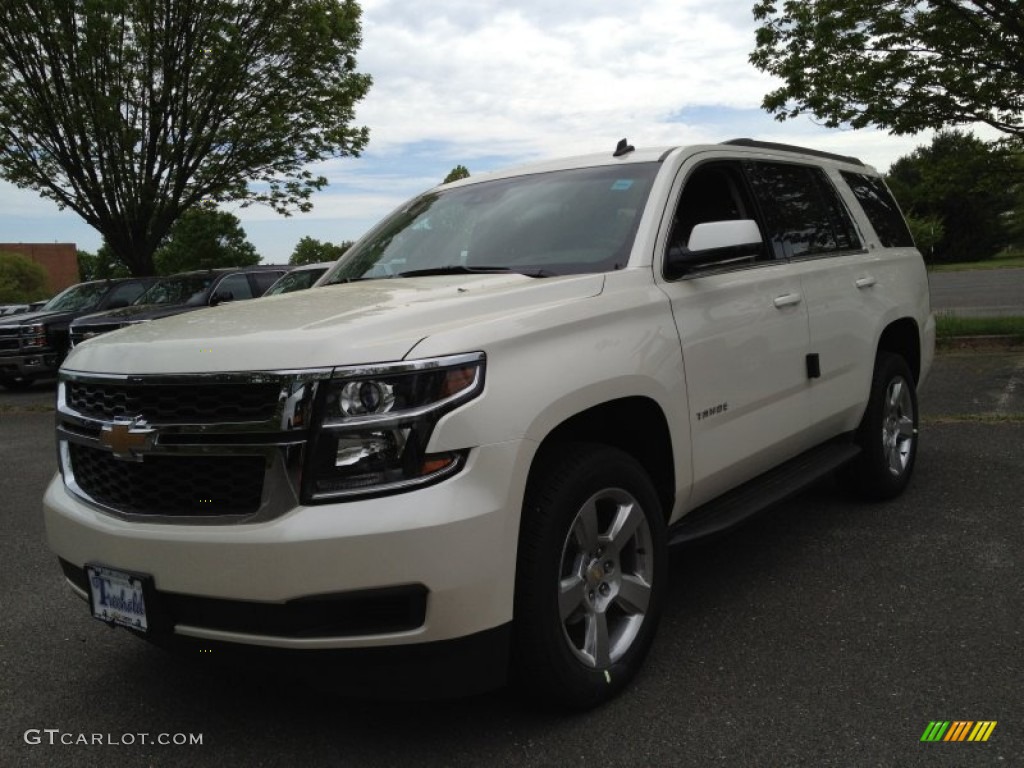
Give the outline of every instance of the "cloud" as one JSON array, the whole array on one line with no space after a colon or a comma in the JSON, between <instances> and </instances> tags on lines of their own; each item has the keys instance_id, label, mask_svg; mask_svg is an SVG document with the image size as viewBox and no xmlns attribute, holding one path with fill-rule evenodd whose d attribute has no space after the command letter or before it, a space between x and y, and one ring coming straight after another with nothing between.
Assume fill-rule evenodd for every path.
<instances>
[{"instance_id":1,"label":"cloud","mask_svg":"<svg viewBox=\"0 0 1024 768\"><path fill-rule=\"evenodd\" d=\"M657 127L685 106L713 104L725 108L755 107L771 82L745 62L754 37L750 14L718 9L705 2L652 2L639 7L610 2L545 4L481 2L470 8L463 2L415 3L393 1L367 3L360 65L373 74L375 85L357 115L371 127L371 151L381 152L422 140L443 140L463 147L466 157L496 154L523 158L578 153L581 148L602 149L610 137L632 126Z\"/></svg>"},{"instance_id":2,"label":"cloud","mask_svg":"<svg viewBox=\"0 0 1024 768\"><path fill-rule=\"evenodd\" d=\"M859 157L884 171L897 158L928 142L931 136L893 137L881 132L828 130L805 118L779 123L760 109L760 101L774 81L747 63L756 31L749 1L658 0L629 4L616 0L523 0L500 2L492 0L363 0L363 41L357 67L375 80L367 98L357 106L357 123L370 127L370 143L362 157L329 160L311 170L328 178L331 186L314 196L314 211L283 219L265 207L233 208L266 261L284 261L303 234L336 241L356 238L405 199L440 182L456 164L466 165L474 176L501 167L560 156L610 151L623 136L637 147L675 146L744 137L802 145ZM0 229L31 240L33 231L96 248L99 238L70 211L61 212L32 193L0 183Z\"/></svg>"}]
</instances>

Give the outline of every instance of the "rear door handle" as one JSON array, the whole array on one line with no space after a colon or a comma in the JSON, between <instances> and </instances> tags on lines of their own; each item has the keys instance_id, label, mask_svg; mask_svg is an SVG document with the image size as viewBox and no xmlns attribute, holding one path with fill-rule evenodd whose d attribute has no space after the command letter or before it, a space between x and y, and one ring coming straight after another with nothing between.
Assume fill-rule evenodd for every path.
<instances>
[{"instance_id":1,"label":"rear door handle","mask_svg":"<svg viewBox=\"0 0 1024 768\"><path fill-rule=\"evenodd\" d=\"M791 293L778 296L774 298L773 303L776 308L782 308L788 306L796 305L800 303L803 297L798 293Z\"/></svg>"},{"instance_id":2,"label":"rear door handle","mask_svg":"<svg viewBox=\"0 0 1024 768\"><path fill-rule=\"evenodd\" d=\"M867 276L859 278L855 281L855 286L859 289L863 289L871 287L876 284L876 279L872 276Z\"/></svg>"}]
</instances>

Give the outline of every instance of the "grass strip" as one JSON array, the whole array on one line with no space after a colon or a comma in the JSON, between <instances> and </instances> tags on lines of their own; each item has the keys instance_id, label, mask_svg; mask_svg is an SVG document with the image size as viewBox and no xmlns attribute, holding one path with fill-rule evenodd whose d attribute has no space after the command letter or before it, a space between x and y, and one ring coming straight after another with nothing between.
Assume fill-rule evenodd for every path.
<instances>
[{"instance_id":1,"label":"grass strip","mask_svg":"<svg viewBox=\"0 0 1024 768\"><path fill-rule=\"evenodd\" d=\"M975 317L961 316L946 312L937 312L936 317L936 330L937 338L944 339L965 336L1006 336L1013 337L1019 340L1024 340L1024 317L1018 316L994 317Z\"/></svg>"},{"instance_id":2,"label":"grass strip","mask_svg":"<svg viewBox=\"0 0 1024 768\"><path fill-rule=\"evenodd\" d=\"M993 258L979 261L929 265L928 270L934 272L952 272L976 270L988 270L1010 268L1024 268L1024 254L1017 253L1007 256Z\"/></svg>"}]
</instances>

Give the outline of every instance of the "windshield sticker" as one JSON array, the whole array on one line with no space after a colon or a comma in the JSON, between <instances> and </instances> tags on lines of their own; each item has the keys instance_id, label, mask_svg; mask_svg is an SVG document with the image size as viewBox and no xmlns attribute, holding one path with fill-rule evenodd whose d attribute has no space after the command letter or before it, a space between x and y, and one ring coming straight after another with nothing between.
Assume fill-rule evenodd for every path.
<instances>
[{"instance_id":1,"label":"windshield sticker","mask_svg":"<svg viewBox=\"0 0 1024 768\"><path fill-rule=\"evenodd\" d=\"M629 189L634 185L634 181L630 179L621 179L614 182L611 188L614 191L624 191Z\"/></svg>"}]
</instances>

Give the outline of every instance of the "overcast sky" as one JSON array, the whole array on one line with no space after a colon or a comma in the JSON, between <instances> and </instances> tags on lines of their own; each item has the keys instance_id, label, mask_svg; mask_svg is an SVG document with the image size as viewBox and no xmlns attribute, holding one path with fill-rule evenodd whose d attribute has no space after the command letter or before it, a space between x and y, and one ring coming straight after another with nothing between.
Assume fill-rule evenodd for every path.
<instances>
[{"instance_id":1,"label":"overcast sky","mask_svg":"<svg viewBox=\"0 0 1024 768\"><path fill-rule=\"evenodd\" d=\"M652 0L631 4L616 0L439 0L363 0L363 40L358 70L371 74L375 83L357 111L358 123L370 127L370 145L361 157L330 161L313 170L328 177L331 185L313 197L313 211L284 218L263 207L235 210L264 262L285 263L298 240L305 235L336 242L355 239L404 199L440 182L455 165L464 164L473 175L531 160L612 149L623 136L636 146L671 146L747 137L798 144L857 156L884 171L896 159L930 140L928 136L895 137L876 131L828 130L805 118L778 123L758 107L773 82L746 61L754 43L753 0ZM29 192L0 181L0 242L71 242L93 252L101 245L100 235L76 216Z\"/></svg>"}]
</instances>

